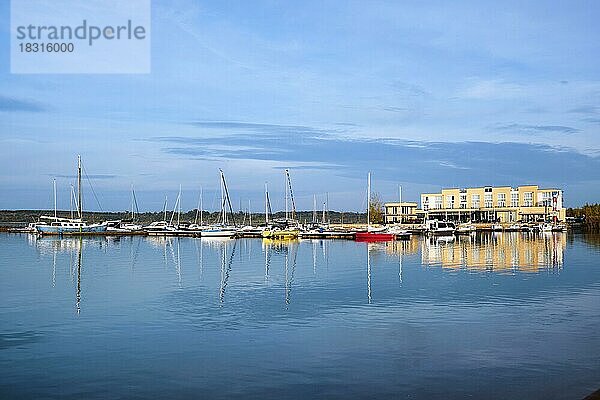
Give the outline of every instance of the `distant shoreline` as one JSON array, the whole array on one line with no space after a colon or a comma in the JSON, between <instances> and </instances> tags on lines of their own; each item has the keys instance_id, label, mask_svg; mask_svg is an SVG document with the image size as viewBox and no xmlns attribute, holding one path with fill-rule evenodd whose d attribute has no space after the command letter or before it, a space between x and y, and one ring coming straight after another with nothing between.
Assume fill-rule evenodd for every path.
<instances>
[{"instance_id":1,"label":"distant shoreline","mask_svg":"<svg viewBox=\"0 0 600 400\"><path fill-rule=\"evenodd\" d=\"M17 225L25 225L38 220L40 216L45 215L54 216L54 210L0 210L0 227L13 227ZM347 223L349 224L366 222L366 213L348 212L331 211L326 214L326 220L331 223ZM99 212L84 212L84 219L90 221L123 220L130 219L131 215L128 211L116 212ZM155 221L160 221L164 219L164 211L146 212L136 213L135 220L141 223L149 223ZM220 214L218 211L213 212L203 211L202 216L203 221L210 223L217 222ZM313 211L300 211L296 213L296 218L301 222L311 222L313 219ZM180 220L192 222L196 219L196 209L185 212L181 212ZM243 212L237 212L233 214L234 220L238 223L249 223L250 217ZM252 224L264 224L265 220L264 213L251 213ZM63 217L71 217L71 211L59 210L56 216ZM285 212L281 211L272 214L271 217L276 218L281 218L285 216ZM317 212L317 220L321 223L322 216L322 212ZM167 220L171 219L172 211L167 210ZM176 213L174 219L178 218Z\"/></svg>"}]
</instances>

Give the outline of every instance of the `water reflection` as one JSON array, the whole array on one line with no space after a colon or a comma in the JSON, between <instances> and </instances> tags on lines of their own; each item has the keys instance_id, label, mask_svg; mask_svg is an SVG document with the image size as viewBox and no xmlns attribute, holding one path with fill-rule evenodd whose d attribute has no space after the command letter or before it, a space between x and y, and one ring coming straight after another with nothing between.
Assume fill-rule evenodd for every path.
<instances>
[{"instance_id":1,"label":"water reflection","mask_svg":"<svg viewBox=\"0 0 600 400\"><path fill-rule=\"evenodd\" d=\"M89 239L81 237L77 238L41 237L32 237L29 242L33 244L40 254L52 253L52 287L56 287L56 274L57 258L59 253L68 253L69 257L69 262L68 267L70 276L73 281L76 272L76 284L75 303L76 313L79 315L81 311L82 284L83 249L85 245L105 245L106 241L101 238Z\"/></svg>"},{"instance_id":2,"label":"water reflection","mask_svg":"<svg viewBox=\"0 0 600 400\"><path fill-rule=\"evenodd\" d=\"M516 232L506 232L494 234L484 234L472 236L463 236L444 238L425 238L421 243L422 265L439 265L443 268L454 269L464 268L477 271L481 270L499 272L520 272L535 273L543 271L561 271L563 264L563 256L566 243L566 235L562 233L542 234L536 234Z\"/></svg>"},{"instance_id":3,"label":"water reflection","mask_svg":"<svg viewBox=\"0 0 600 400\"><path fill-rule=\"evenodd\" d=\"M155 248L162 250L162 257L165 270L169 269L169 257L172 264L177 278L178 286L182 288L182 277L180 239L179 237L157 236L150 236L145 239ZM137 237L138 247L142 239Z\"/></svg>"},{"instance_id":4,"label":"water reflection","mask_svg":"<svg viewBox=\"0 0 600 400\"><path fill-rule=\"evenodd\" d=\"M366 243L367 267L367 298L368 304L371 304L373 300L372 285L371 278L372 280L372 264L377 265L378 255L384 255L389 249L394 247L395 242L375 242L373 243ZM399 277L401 282L401 271L402 266L401 261L401 253L397 253L399 261Z\"/></svg>"},{"instance_id":5,"label":"water reflection","mask_svg":"<svg viewBox=\"0 0 600 400\"><path fill-rule=\"evenodd\" d=\"M77 238L73 237L29 237L29 242L51 266L51 286L57 286L57 269L62 265L68 265L69 276L75 290L75 306L77 313L81 313L83 272L86 253L108 264L128 263L133 273L139 257L145 257L144 266L154 260L176 279L172 281L180 290L184 288L182 260L186 260L186 267L193 270L186 284L208 286L220 308L225 304L233 281L237 288L234 298L238 299L242 290L259 288L276 293L279 289L284 293L280 298L286 308L293 302L292 292L308 290L315 281L317 286L329 285L334 275L341 285L346 278L344 270L352 275L352 252L360 257L359 265L366 265L366 272L354 269L360 276L360 286L366 285L366 304L374 302L374 284L385 277L386 283L396 282L396 288L402 286L410 287L410 277L405 283L403 267L421 259L417 264L427 267L436 266L451 270L490 271L504 273L537 273L542 271L561 272L567 235L561 233L538 235L515 232L441 238L417 237L404 241L358 244L351 242L323 240L300 240L208 239L165 237L106 238L102 237ZM329 271L329 248L336 250L333 255L334 267ZM120 255L107 254L108 249L120 249ZM390 282L390 266L397 277ZM261 244L260 252L253 251L253 246Z\"/></svg>"},{"instance_id":6,"label":"water reflection","mask_svg":"<svg viewBox=\"0 0 600 400\"><path fill-rule=\"evenodd\" d=\"M219 294L219 300L221 304L224 303L225 295L226 288L228 283L231 271L233 259L234 259L236 248L238 242L236 241L234 242L230 257L227 256L227 242L225 241L220 242L221 248L221 278Z\"/></svg>"},{"instance_id":7,"label":"water reflection","mask_svg":"<svg viewBox=\"0 0 600 400\"><path fill-rule=\"evenodd\" d=\"M291 303L291 291L297 264L298 249L301 242L297 239L284 239L282 240L262 239L263 250L265 254L265 279L268 279L271 260L271 254L278 254L283 255L284 283L284 298L286 306ZM316 260L314 252L315 248L313 245L313 271L316 272Z\"/></svg>"},{"instance_id":8,"label":"water reflection","mask_svg":"<svg viewBox=\"0 0 600 400\"><path fill-rule=\"evenodd\" d=\"M254 397L258 398L297 397L409 397L416 392L432 398L478 398L490 393L509 398L529 398L548 394L547 382L554 382L556 397L566 397L565 381L576 395L597 381L598 361L596 357L600 271L597 267L598 249L578 234L536 235L506 234L451 238L445 241L420 237L389 243L360 243L338 240L263 241L259 239L209 240L198 238L29 238L0 234L2 295L0 344L5 388L14 387L15 392L0 397L38 398L42 391L71 398L140 397L184 397L201 392L211 398ZM51 371L58 371L64 381L78 384L58 387ZM107 393L106 378L116 379L115 392ZM235 379L222 380L236 370Z\"/></svg>"}]
</instances>

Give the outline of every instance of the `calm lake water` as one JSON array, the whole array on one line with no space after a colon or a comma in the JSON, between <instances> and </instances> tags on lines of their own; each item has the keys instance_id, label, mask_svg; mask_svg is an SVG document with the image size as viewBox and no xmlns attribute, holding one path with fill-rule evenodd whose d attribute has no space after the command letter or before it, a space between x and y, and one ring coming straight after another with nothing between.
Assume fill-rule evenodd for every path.
<instances>
[{"instance_id":1,"label":"calm lake water","mask_svg":"<svg viewBox=\"0 0 600 400\"><path fill-rule=\"evenodd\" d=\"M141 237L105 238L38 238L26 235L0 234L0 398L112 399L117 398L337 398L393 398L580 399L600 387L600 236L561 233L545 235L501 233L444 241L418 237L406 241L377 244L319 240L268 242L260 239L218 240L187 238L156 239Z\"/></svg>"}]
</instances>

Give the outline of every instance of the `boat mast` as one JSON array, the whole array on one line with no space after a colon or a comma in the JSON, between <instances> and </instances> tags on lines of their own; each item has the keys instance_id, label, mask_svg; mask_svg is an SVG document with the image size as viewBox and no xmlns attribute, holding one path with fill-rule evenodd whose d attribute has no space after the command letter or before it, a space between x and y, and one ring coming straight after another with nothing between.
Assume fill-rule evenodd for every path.
<instances>
[{"instance_id":1,"label":"boat mast","mask_svg":"<svg viewBox=\"0 0 600 400\"><path fill-rule=\"evenodd\" d=\"M200 225L203 226L203 190L201 186L200 191Z\"/></svg>"},{"instance_id":2,"label":"boat mast","mask_svg":"<svg viewBox=\"0 0 600 400\"><path fill-rule=\"evenodd\" d=\"M251 207L251 201L249 198L248 203L248 209L249 221L249 225L252 226L252 215L250 207Z\"/></svg>"},{"instance_id":3,"label":"boat mast","mask_svg":"<svg viewBox=\"0 0 600 400\"><path fill-rule=\"evenodd\" d=\"M70 219L73 219L73 208L74 190L72 183L70 189L71 189L70 194Z\"/></svg>"},{"instance_id":4,"label":"boat mast","mask_svg":"<svg viewBox=\"0 0 600 400\"><path fill-rule=\"evenodd\" d=\"M371 174L369 171L368 176L367 195L367 222L368 230L370 227L370 203L371 197L370 199L371 191Z\"/></svg>"},{"instance_id":5,"label":"boat mast","mask_svg":"<svg viewBox=\"0 0 600 400\"><path fill-rule=\"evenodd\" d=\"M222 170L220 170L221 175L222 187L224 193L223 208L225 224L228 221L226 220L227 216L227 205L229 208L230 213L231 211L234 226L237 226L235 220L234 212L232 206L231 201L225 179L224 174Z\"/></svg>"},{"instance_id":6,"label":"boat mast","mask_svg":"<svg viewBox=\"0 0 600 400\"><path fill-rule=\"evenodd\" d=\"M181 208L181 183L180 185L178 197L178 215L177 222L178 228L180 224Z\"/></svg>"},{"instance_id":7,"label":"boat mast","mask_svg":"<svg viewBox=\"0 0 600 400\"><path fill-rule=\"evenodd\" d=\"M54 201L54 217L56 220L57 216L57 201L56 184L56 180L57 179L53 178L53 183Z\"/></svg>"},{"instance_id":8,"label":"boat mast","mask_svg":"<svg viewBox=\"0 0 600 400\"><path fill-rule=\"evenodd\" d=\"M288 219L288 198L287 179L287 170L288 172L287 168L285 171L286 177L285 188L284 186L285 194L285 216L286 222Z\"/></svg>"},{"instance_id":9,"label":"boat mast","mask_svg":"<svg viewBox=\"0 0 600 400\"><path fill-rule=\"evenodd\" d=\"M312 220L313 224L316 223L316 195L313 195L313 216Z\"/></svg>"},{"instance_id":10,"label":"boat mast","mask_svg":"<svg viewBox=\"0 0 600 400\"><path fill-rule=\"evenodd\" d=\"M265 225L267 226L269 222L268 203L269 203L268 198L268 184L269 183L265 182Z\"/></svg>"},{"instance_id":11,"label":"boat mast","mask_svg":"<svg viewBox=\"0 0 600 400\"><path fill-rule=\"evenodd\" d=\"M326 208L327 224L331 223L330 222L329 213L329 196L327 191L326 194L326 200L325 205L326 203Z\"/></svg>"},{"instance_id":12,"label":"boat mast","mask_svg":"<svg viewBox=\"0 0 600 400\"><path fill-rule=\"evenodd\" d=\"M403 216L402 197L402 186L400 185L398 186L399 192L399 197L400 219L400 223L404 222L403 221ZM460 219L460 209L458 213L459 215L459 221ZM384 209L387 210L387 207Z\"/></svg>"},{"instance_id":13,"label":"boat mast","mask_svg":"<svg viewBox=\"0 0 600 400\"><path fill-rule=\"evenodd\" d=\"M131 216L132 222L134 219L134 199L135 199L134 195L134 191L133 184L131 184L131 190L132 194L131 201Z\"/></svg>"},{"instance_id":14,"label":"boat mast","mask_svg":"<svg viewBox=\"0 0 600 400\"><path fill-rule=\"evenodd\" d=\"M289 169L286 169L285 172L287 180L287 184L289 188L289 193L292 206L292 219L295 220L296 218L296 212L295 201L294 199L292 186L291 179L289 172ZM286 191L286 221L287 219L287 189Z\"/></svg>"},{"instance_id":15,"label":"boat mast","mask_svg":"<svg viewBox=\"0 0 600 400\"><path fill-rule=\"evenodd\" d=\"M169 222L169 225L172 225L173 220L175 213L177 209L177 203L179 199L179 195L176 199L176 203L175 201L174 206Z\"/></svg>"},{"instance_id":16,"label":"boat mast","mask_svg":"<svg viewBox=\"0 0 600 400\"><path fill-rule=\"evenodd\" d=\"M200 189L200 195L196 212L194 222L194 224L197 224L199 212L200 212L202 201L202 186Z\"/></svg>"},{"instance_id":17,"label":"boat mast","mask_svg":"<svg viewBox=\"0 0 600 400\"><path fill-rule=\"evenodd\" d=\"M166 213L167 213L166 209L168 200L168 196L166 194L165 196L165 200L163 208L163 221L167 222L166 221Z\"/></svg>"},{"instance_id":18,"label":"boat mast","mask_svg":"<svg viewBox=\"0 0 600 400\"><path fill-rule=\"evenodd\" d=\"M81 176L82 169L81 166L81 157L82 156L78 155L78 214L80 219L82 219L82 195Z\"/></svg>"},{"instance_id":19,"label":"boat mast","mask_svg":"<svg viewBox=\"0 0 600 400\"><path fill-rule=\"evenodd\" d=\"M221 217L222 225L226 225L226 214L224 194L223 179L223 170L219 169L221 181L220 183L221 193Z\"/></svg>"}]
</instances>

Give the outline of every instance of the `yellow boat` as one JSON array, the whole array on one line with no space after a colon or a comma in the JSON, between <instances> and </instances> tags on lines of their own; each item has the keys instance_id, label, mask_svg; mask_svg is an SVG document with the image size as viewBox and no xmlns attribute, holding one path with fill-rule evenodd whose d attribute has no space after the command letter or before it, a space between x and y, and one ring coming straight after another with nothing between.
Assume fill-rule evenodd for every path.
<instances>
[{"instance_id":1,"label":"yellow boat","mask_svg":"<svg viewBox=\"0 0 600 400\"><path fill-rule=\"evenodd\" d=\"M284 239L297 238L299 234L299 230L267 230L269 229L262 231L262 236L263 238L272 239Z\"/></svg>"}]
</instances>

